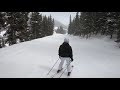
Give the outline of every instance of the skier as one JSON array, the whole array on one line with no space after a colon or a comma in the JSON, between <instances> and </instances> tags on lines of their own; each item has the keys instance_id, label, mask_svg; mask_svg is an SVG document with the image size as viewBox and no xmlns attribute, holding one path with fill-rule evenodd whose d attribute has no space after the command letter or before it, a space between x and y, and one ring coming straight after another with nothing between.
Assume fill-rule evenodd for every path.
<instances>
[{"instance_id":1,"label":"skier","mask_svg":"<svg viewBox=\"0 0 120 90\"><path fill-rule=\"evenodd\" d=\"M65 38L63 43L64 44L60 45L59 50L58 54L59 52L59 57L61 60L60 64L59 65L57 73L58 73L62 70L62 66L63 66L65 60L67 62L67 66L68 76L70 76L72 67L70 64L73 60L73 54L71 46L69 44L69 39Z\"/></svg>"}]
</instances>

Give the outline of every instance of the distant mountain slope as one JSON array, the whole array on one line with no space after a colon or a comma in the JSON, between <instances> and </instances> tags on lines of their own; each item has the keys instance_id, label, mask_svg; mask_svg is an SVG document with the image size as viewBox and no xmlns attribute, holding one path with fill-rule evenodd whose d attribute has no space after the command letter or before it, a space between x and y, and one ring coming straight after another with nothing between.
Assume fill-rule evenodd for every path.
<instances>
[{"instance_id":1,"label":"distant mountain slope","mask_svg":"<svg viewBox=\"0 0 120 90\"><path fill-rule=\"evenodd\" d=\"M55 21L55 27L63 26L63 28L67 29L67 26L61 23L60 21L56 20Z\"/></svg>"}]
</instances>

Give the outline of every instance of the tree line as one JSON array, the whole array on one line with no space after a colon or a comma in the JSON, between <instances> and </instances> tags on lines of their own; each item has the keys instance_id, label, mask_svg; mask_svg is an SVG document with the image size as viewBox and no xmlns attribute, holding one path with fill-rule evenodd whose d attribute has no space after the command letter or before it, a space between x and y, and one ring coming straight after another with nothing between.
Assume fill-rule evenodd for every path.
<instances>
[{"instance_id":1,"label":"tree line","mask_svg":"<svg viewBox=\"0 0 120 90\"><path fill-rule=\"evenodd\" d=\"M54 20L51 16L51 15L47 17L48 16L44 16L38 12L0 12L0 31L3 27L5 31L6 29L6 33L4 35L5 39L4 40L5 44L9 44L9 46L17 43L28 41L35 39L40 38L51 35L53 34L54 24ZM0 40L0 46L3 47L2 43ZM2 32L1 30L0 32Z\"/></svg>"},{"instance_id":2,"label":"tree line","mask_svg":"<svg viewBox=\"0 0 120 90\"><path fill-rule=\"evenodd\" d=\"M113 36L117 39L114 41L119 42L120 42L120 12L81 12L79 16L79 12L77 12L76 15L72 21L71 19L71 15L70 17L70 21L68 29L68 34L70 34L84 37L88 38L92 36L93 35L101 34L102 35L110 36L110 40L111 38L112 40Z\"/></svg>"}]
</instances>

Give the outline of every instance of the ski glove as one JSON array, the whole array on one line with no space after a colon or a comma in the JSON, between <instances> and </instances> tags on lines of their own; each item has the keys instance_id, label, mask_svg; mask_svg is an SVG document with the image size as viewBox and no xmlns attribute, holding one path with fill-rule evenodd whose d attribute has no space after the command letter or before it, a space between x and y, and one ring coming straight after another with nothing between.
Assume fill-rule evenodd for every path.
<instances>
[{"instance_id":1,"label":"ski glove","mask_svg":"<svg viewBox=\"0 0 120 90\"><path fill-rule=\"evenodd\" d=\"M71 63L73 60L73 58L71 58Z\"/></svg>"}]
</instances>

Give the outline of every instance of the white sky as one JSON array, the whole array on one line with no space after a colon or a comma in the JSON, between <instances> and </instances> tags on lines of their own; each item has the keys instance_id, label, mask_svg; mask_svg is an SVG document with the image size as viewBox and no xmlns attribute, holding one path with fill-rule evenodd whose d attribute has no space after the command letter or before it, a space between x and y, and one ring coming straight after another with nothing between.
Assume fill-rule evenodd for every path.
<instances>
[{"instance_id":1,"label":"white sky","mask_svg":"<svg viewBox=\"0 0 120 90\"><path fill-rule=\"evenodd\" d=\"M69 23L70 14L72 19L75 17L76 13L77 12L39 12L43 14L41 15L44 15L49 16L51 13L52 18L54 18L54 19L59 21L65 25L68 25Z\"/></svg>"}]
</instances>

